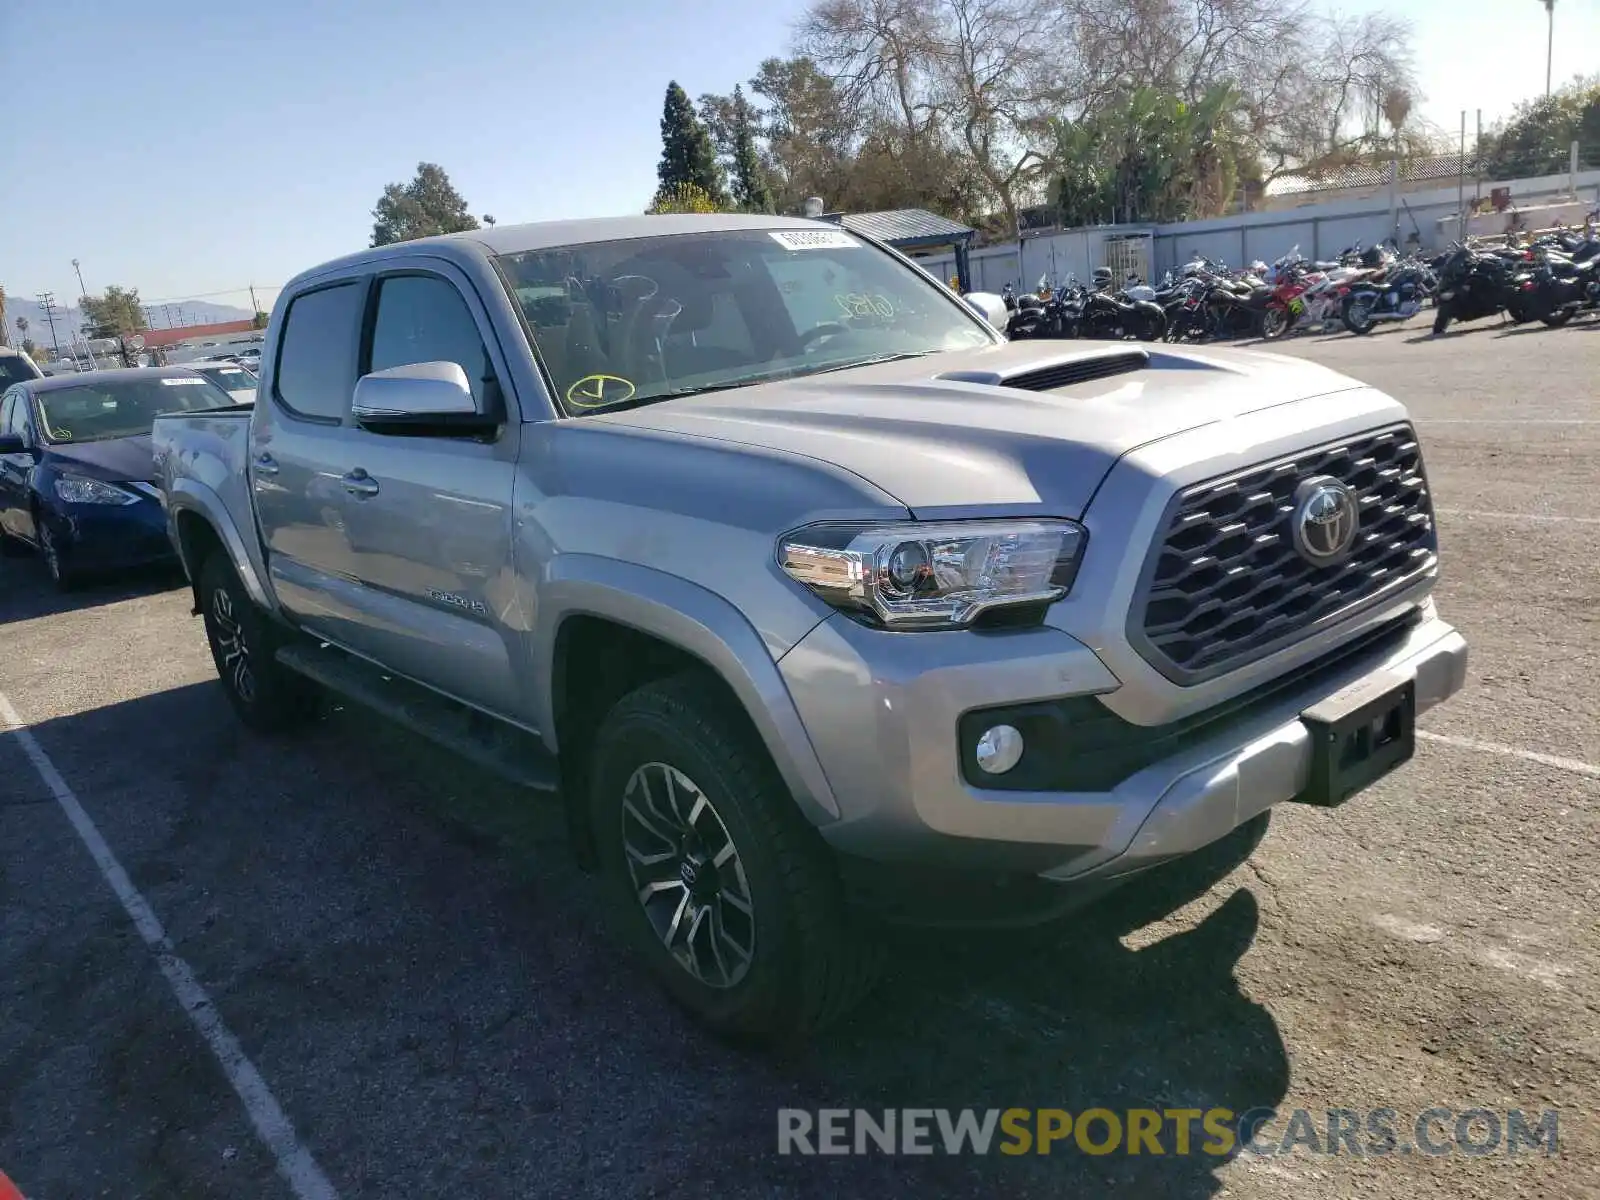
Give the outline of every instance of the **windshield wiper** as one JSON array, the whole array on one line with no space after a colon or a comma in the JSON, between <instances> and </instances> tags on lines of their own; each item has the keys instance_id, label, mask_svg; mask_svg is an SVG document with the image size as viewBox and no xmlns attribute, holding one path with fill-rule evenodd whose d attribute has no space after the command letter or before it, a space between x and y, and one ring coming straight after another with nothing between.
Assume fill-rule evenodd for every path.
<instances>
[{"instance_id":1,"label":"windshield wiper","mask_svg":"<svg viewBox=\"0 0 1600 1200\"><path fill-rule=\"evenodd\" d=\"M909 360L928 356L935 351L925 351L890 353L853 360L823 368L805 374L822 374L892 362Z\"/></svg>"},{"instance_id":2,"label":"windshield wiper","mask_svg":"<svg viewBox=\"0 0 1600 1200\"><path fill-rule=\"evenodd\" d=\"M799 369L765 374L700 385L686 386L646 395L637 395L604 407L587 410L592 413L625 411L663 400L716 393L766 383L801 379L816 375L891 362L920 358L935 352L933 350L884 354L827 366L814 370Z\"/></svg>"}]
</instances>

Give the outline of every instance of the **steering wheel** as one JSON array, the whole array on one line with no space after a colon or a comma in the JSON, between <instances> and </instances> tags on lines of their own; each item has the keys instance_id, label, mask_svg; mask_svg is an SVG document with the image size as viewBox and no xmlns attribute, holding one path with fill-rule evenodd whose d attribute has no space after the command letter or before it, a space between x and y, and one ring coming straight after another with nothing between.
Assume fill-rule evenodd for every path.
<instances>
[{"instance_id":1,"label":"steering wheel","mask_svg":"<svg viewBox=\"0 0 1600 1200\"><path fill-rule=\"evenodd\" d=\"M851 333L850 329L841 323L835 322L828 322L817 325L799 336L798 341L799 348L803 351L814 341L825 336L832 336Z\"/></svg>"}]
</instances>

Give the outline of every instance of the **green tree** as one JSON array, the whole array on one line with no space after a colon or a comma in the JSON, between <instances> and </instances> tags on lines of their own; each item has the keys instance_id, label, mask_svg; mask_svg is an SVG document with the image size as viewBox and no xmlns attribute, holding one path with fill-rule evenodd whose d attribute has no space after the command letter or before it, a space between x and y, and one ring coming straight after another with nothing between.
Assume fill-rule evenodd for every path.
<instances>
[{"instance_id":1,"label":"green tree","mask_svg":"<svg viewBox=\"0 0 1600 1200\"><path fill-rule=\"evenodd\" d=\"M371 243L374 247L413 239L476 229L480 227L466 201L455 189L443 168L434 163L420 162L414 179L408 184L392 183L388 185L373 211L374 223Z\"/></svg>"},{"instance_id":2,"label":"green tree","mask_svg":"<svg viewBox=\"0 0 1600 1200\"><path fill-rule=\"evenodd\" d=\"M1503 127L1486 134L1480 147L1485 179L1501 179L1566 173L1570 165L1571 142L1580 142L1580 162L1600 164L1600 76L1576 80L1548 95L1519 105Z\"/></svg>"},{"instance_id":3,"label":"green tree","mask_svg":"<svg viewBox=\"0 0 1600 1200\"><path fill-rule=\"evenodd\" d=\"M269 314L258 310L253 316L251 324L253 329L265 329L269 322Z\"/></svg>"},{"instance_id":4,"label":"green tree","mask_svg":"<svg viewBox=\"0 0 1600 1200\"><path fill-rule=\"evenodd\" d=\"M669 190L684 185L692 185L707 194L720 208L726 200L723 176L709 132L697 115L687 93L674 80L667 87L660 127L663 148L658 168L659 190Z\"/></svg>"},{"instance_id":5,"label":"green tree","mask_svg":"<svg viewBox=\"0 0 1600 1200\"><path fill-rule=\"evenodd\" d=\"M80 300L79 307L83 317L84 336L91 339L129 336L149 328L136 288L125 289L114 285L107 288L101 297L84 295Z\"/></svg>"},{"instance_id":6,"label":"green tree","mask_svg":"<svg viewBox=\"0 0 1600 1200\"><path fill-rule=\"evenodd\" d=\"M716 199L699 186L691 183L681 183L674 185L664 185L659 189L650 206L646 211L648 215L671 214L717 213L722 209Z\"/></svg>"},{"instance_id":7,"label":"green tree","mask_svg":"<svg viewBox=\"0 0 1600 1200\"><path fill-rule=\"evenodd\" d=\"M743 211L758 213L772 213L773 199L758 152L756 140L757 115L744 94L742 86L736 86L733 95L731 142L731 190L734 204Z\"/></svg>"}]
</instances>

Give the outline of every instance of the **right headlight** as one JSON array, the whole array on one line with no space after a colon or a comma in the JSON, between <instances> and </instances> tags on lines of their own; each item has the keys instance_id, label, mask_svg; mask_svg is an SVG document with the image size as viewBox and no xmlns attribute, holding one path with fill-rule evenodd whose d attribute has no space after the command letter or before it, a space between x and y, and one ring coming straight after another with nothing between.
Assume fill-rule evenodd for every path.
<instances>
[{"instance_id":1,"label":"right headlight","mask_svg":"<svg viewBox=\"0 0 1600 1200\"><path fill-rule=\"evenodd\" d=\"M993 610L1047 604L1068 594L1088 536L1076 521L1048 520L913 522L854 525L822 524L801 528L779 542L779 561L786 573L836 607L875 617L886 629L961 629Z\"/></svg>"}]
</instances>

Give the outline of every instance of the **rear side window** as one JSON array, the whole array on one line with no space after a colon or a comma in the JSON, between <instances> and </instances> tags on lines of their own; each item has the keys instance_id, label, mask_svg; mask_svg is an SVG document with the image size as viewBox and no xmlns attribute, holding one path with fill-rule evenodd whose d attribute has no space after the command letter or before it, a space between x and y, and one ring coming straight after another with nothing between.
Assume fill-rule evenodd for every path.
<instances>
[{"instance_id":1,"label":"rear side window","mask_svg":"<svg viewBox=\"0 0 1600 1200\"><path fill-rule=\"evenodd\" d=\"M455 286L441 277L417 275L385 277L380 283L372 337L369 370L374 372L405 365L439 361L458 363L465 371L475 400L482 404L485 377L491 374L482 338L465 300Z\"/></svg>"},{"instance_id":2,"label":"rear side window","mask_svg":"<svg viewBox=\"0 0 1600 1200\"><path fill-rule=\"evenodd\" d=\"M311 418L341 420L347 410L354 388L357 339L364 292L362 285L351 282L301 294L291 302L280 339L274 388L277 399L294 413Z\"/></svg>"}]
</instances>

